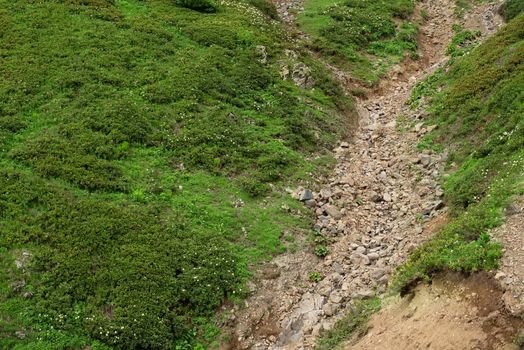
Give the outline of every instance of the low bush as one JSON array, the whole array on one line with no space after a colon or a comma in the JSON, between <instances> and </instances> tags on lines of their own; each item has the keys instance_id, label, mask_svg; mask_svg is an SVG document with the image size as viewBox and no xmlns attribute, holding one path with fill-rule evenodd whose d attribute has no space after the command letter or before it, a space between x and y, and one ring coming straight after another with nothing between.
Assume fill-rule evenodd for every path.
<instances>
[{"instance_id":1,"label":"low bush","mask_svg":"<svg viewBox=\"0 0 524 350\"><path fill-rule=\"evenodd\" d=\"M278 19L278 14L275 5L269 0L249 0L248 3L260 10L263 13L269 17L273 19Z\"/></svg>"},{"instance_id":2,"label":"low bush","mask_svg":"<svg viewBox=\"0 0 524 350\"><path fill-rule=\"evenodd\" d=\"M416 40L418 29L416 25L407 20L414 10L414 0L381 1L359 0L350 0L339 2L321 2L317 0L308 0L305 4L305 12L299 18L304 30L310 33L313 38L312 48L330 59L332 63L344 69L351 71L352 75L367 84L377 83L379 77L385 73L390 65L403 58L405 53L410 53L414 58L417 48Z\"/></svg>"},{"instance_id":3,"label":"low bush","mask_svg":"<svg viewBox=\"0 0 524 350\"><path fill-rule=\"evenodd\" d=\"M237 297L248 274L247 268L282 251L281 233L292 228L306 230L310 223L301 204L277 191L298 176L305 178L322 166L310 158L331 148L344 131L338 110L351 111L351 102L332 81L324 78L313 57L303 56L318 84L313 90L302 89L280 78L277 67L259 62L256 47L263 44L272 55L278 56L291 46L282 27L253 7L273 15L266 3L222 2L219 10L209 15L182 9L173 1L56 0L52 1L0 0L0 51L2 56L0 89L0 349L200 349L217 334L213 316L220 303ZM199 11L210 11L205 2L183 2ZM24 253L30 256L24 269L18 269L15 262ZM293 209L293 216L282 210L283 204ZM16 335L23 330L25 339Z\"/></svg>"},{"instance_id":4,"label":"low bush","mask_svg":"<svg viewBox=\"0 0 524 350\"><path fill-rule=\"evenodd\" d=\"M186 8L201 12L209 13L216 12L217 9L216 4L213 0L175 0L178 5Z\"/></svg>"},{"instance_id":5,"label":"low bush","mask_svg":"<svg viewBox=\"0 0 524 350\"><path fill-rule=\"evenodd\" d=\"M506 0L501 6L499 11L506 21L510 21L521 13L524 12L524 0Z\"/></svg>"}]
</instances>

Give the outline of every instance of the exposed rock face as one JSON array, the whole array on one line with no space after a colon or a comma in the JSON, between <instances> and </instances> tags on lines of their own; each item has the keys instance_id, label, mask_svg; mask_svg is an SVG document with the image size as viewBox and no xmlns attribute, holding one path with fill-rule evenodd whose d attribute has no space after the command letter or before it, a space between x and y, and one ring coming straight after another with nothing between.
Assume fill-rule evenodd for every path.
<instances>
[{"instance_id":1,"label":"exposed rock face","mask_svg":"<svg viewBox=\"0 0 524 350\"><path fill-rule=\"evenodd\" d=\"M266 64L267 62L268 55L266 47L262 45L257 45L255 49L258 56L259 56L259 60L262 64Z\"/></svg>"},{"instance_id":2,"label":"exposed rock face","mask_svg":"<svg viewBox=\"0 0 524 350\"><path fill-rule=\"evenodd\" d=\"M311 89L314 85L314 81L311 75L311 70L303 63L299 62L294 65L292 71L291 76L293 80L296 85L302 88Z\"/></svg>"}]
</instances>

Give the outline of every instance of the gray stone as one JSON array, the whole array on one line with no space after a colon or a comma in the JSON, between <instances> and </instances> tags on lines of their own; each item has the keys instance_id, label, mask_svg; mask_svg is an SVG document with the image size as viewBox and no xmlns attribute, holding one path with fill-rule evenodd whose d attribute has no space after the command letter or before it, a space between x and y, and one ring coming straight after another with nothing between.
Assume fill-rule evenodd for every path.
<instances>
[{"instance_id":1,"label":"gray stone","mask_svg":"<svg viewBox=\"0 0 524 350\"><path fill-rule=\"evenodd\" d=\"M370 275L374 280L378 280L379 279L385 275L386 275L386 270L381 268L380 268L373 270Z\"/></svg>"},{"instance_id":2,"label":"gray stone","mask_svg":"<svg viewBox=\"0 0 524 350\"><path fill-rule=\"evenodd\" d=\"M365 299L373 297L375 294L372 290L368 289L364 289L357 292L352 295L354 299Z\"/></svg>"},{"instance_id":3,"label":"gray stone","mask_svg":"<svg viewBox=\"0 0 524 350\"><path fill-rule=\"evenodd\" d=\"M301 191L299 198L300 201L305 201L313 199L313 193L312 191L308 189L305 189Z\"/></svg>"},{"instance_id":4,"label":"gray stone","mask_svg":"<svg viewBox=\"0 0 524 350\"><path fill-rule=\"evenodd\" d=\"M378 260L380 256L379 255L378 253L374 252L367 254L367 257L372 261Z\"/></svg>"},{"instance_id":5,"label":"gray stone","mask_svg":"<svg viewBox=\"0 0 524 350\"><path fill-rule=\"evenodd\" d=\"M324 305L323 309L322 309L325 315L328 316L332 316L337 312L340 307L340 304L336 303L329 303L325 305Z\"/></svg>"},{"instance_id":6,"label":"gray stone","mask_svg":"<svg viewBox=\"0 0 524 350\"><path fill-rule=\"evenodd\" d=\"M266 64L268 55L266 47L262 45L257 45L255 49L256 52L259 57L259 62L263 64Z\"/></svg>"},{"instance_id":7,"label":"gray stone","mask_svg":"<svg viewBox=\"0 0 524 350\"><path fill-rule=\"evenodd\" d=\"M330 294L329 300L333 303L338 303L342 302L343 298L343 296L339 293L341 292L336 291Z\"/></svg>"},{"instance_id":8,"label":"gray stone","mask_svg":"<svg viewBox=\"0 0 524 350\"><path fill-rule=\"evenodd\" d=\"M336 207L329 205L328 205L325 210L325 211L328 215L336 220L340 220L342 218L342 214L341 213Z\"/></svg>"},{"instance_id":9,"label":"gray stone","mask_svg":"<svg viewBox=\"0 0 524 350\"><path fill-rule=\"evenodd\" d=\"M355 253L361 254L365 254L367 250L366 248L362 246L358 246L355 251L357 252Z\"/></svg>"},{"instance_id":10,"label":"gray stone","mask_svg":"<svg viewBox=\"0 0 524 350\"><path fill-rule=\"evenodd\" d=\"M320 191L320 193L321 197L325 199L328 199L332 197L332 193L330 189L329 188L325 188Z\"/></svg>"},{"instance_id":11,"label":"gray stone","mask_svg":"<svg viewBox=\"0 0 524 350\"><path fill-rule=\"evenodd\" d=\"M312 88L314 85L314 81L311 75L311 70L303 63L296 63L293 67L291 75L294 82L297 86L304 88Z\"/></svg>"},{"instance_id":12,"label":"gray stone","mask_svg":"<svg viewBox=\"0 0 524 350\"><path fill-rule=\"evenodd\" d=\"M373 193L371 197L371 201L375 202L376 203L383 201L383 197L380 195L376 193Z\"/></svg>"},{"instance_id":13,"label":"gray stone","mask_svg":"<svg viewBox=\"0 0 524 350\"><path fill-rule=\"evenodd\" d=\"M431 156L426 154L420 154L419 157L420 163L425 167L429 166L431 162Z\"/></svg>"},{"instance_id":14,"label":"gray stone","mask_svg":"<svg viewBox=\"0 0 524 350\"><path fill-rule=\"evenodd\" d=\"M315 208L317 206L317 202L313 199L307 199L309 200L305 200L304 203L308 208Z\"/></svg>"}]
</instances>

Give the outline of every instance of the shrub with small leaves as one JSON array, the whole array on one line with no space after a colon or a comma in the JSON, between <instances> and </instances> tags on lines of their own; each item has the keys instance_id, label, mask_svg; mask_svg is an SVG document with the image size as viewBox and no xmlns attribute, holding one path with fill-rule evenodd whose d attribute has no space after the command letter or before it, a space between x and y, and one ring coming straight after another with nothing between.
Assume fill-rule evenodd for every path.
<instances>
[{"instance_id":1,"label":"shrub with small leaves","mask_svg":"<svg viewBox=\"0 0 524 350\"><path fill-rule=\"evenodd\" d=\"M312 272L310 272L308 276L309 281L316 283L320 282L322 279L322 277L320 273L316 271Z\"/></svg>"},{"instance_id":2,"label":"shrub with small leaves","mask_svg":"<svg viewBox=\"0 0 524 350\"><path fill-rule=\"evenodd\" d=\"M215 2L211 0L176 0L177 5L200 12L209 13L216 12L217 8Z\"/></svg>"},{"instance_id":3,"label":"shrub with small leaves","mask_svg":"<svg viewBox=\"0 0 524 350\"><path fill-rule=\"evenodd\" d=\"M500 13L506 21L510 21L521 13L524 12L524 0L507 0L501 6L499 11Z\"/></svg>"},{"instance_id":4,"label":"shrub with small leaves","mask_svg":"<svg viewBox=\"0 0 524 350\"><path fill-rule=\"evenodd\" d=\"M328 255L329 253L329 249L327 246L323 245L320 245L315 248L315 255L317 255L319 257L324 257Z\"/></svg>"}]
</instances>

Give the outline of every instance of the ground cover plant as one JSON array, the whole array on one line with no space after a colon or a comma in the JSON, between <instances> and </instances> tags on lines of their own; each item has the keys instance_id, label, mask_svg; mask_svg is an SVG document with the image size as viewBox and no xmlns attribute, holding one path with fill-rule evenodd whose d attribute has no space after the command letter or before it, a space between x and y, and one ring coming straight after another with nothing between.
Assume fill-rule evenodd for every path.
<instances>
[{"instance_id":1,"label":"ground cover plant","mask_svg":"<svg viewBox=\"0 0 524 350\"><path fill-rule=\"evenodd\" d=\"M524 13L516 17L493 37L465 55L454 60L451 65L423 82L415 89L412 101L415 105L422 95L429 100L430 117L427 122L438 125L438 129L428 136L433 142L444 146L450 151L449 162L451 175L443 179L446 200L450 208L451 220L433 239L413 253L406 264L400 268L393 282L393 289L400 290L415 280L429 277L436 271L448 269L467 272L495 268L501 255L501 247L490 240L488 231L502 222L504 209L514 195L524 193L524 84Z\"/></svg>"},{"instance_id":2,"label":"ground cover plant","mask_svg":"<svg viewBox=\"0 0 524 350\"><path fill-rule=\"evenodd\" d=\"M411 54L415 59L417 47L417 24L408 20L414 10L415 0L375 1L363 0L328 1L312 0L306 0L304 13L300 14L299 21L301 28L312 36L312 48L320 52L334 64L348 71L356 78L365 84L375 84L391 65L401 60L405 54Z\"/></svg>"},{"instance_id":3,"label":"ground cover plant","mask_svg":"<svg viewBox=\"0 0 524 350\"><path fill-rule=\"evenodd\" d=\"M227 2L156 0L56 0L52 1L0 0L0 227L0 349L191 349L207 342L217 333L212 321L216 308L225 300L243 294L242 284L249 273L249 265L283 251L281 236L310 228L304 209L281 190L289 182L306 178L326 162L326 157L316 157L342 134L344 122L336 111L352 111L350 102L317 62L299 52L299 59L306 62L316 83L313 89L304 89L279 77L279 61L289 44L284 31L274 19L274 7L261 1ZM268 58L260 58L259 45L266 47Z\"/></svg>"},{"instance_id":4,"label":"ground cover plant","mask_svg":"<svg viewBox=\"0 0 524 350\"><path fill-rule=\"evenodd\" d=\"M500 8L500 13L504 18L507 22L508 21L512 19L521 13L524 12L524 1L522 0L508 0L504 2Z\"/></svg>"}]
</instances>

